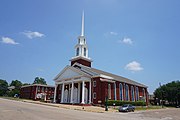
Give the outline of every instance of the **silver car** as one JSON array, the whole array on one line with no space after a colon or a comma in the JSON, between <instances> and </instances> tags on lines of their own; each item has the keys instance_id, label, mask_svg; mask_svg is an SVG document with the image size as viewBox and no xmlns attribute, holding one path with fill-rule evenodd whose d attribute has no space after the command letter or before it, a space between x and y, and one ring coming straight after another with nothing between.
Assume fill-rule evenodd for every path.
<instances>
[{"instance_id":1,"label":"silver car","mask_svg":"<svg viewBox=\"0 0 180 120\"><path fill-rule=\"evenodd\" d=\"M136 107L131 105L131 104L125 104L119 107L119 112L128 112L133 111L134 112L135 108Z\"/></svg>"}]
</instances>

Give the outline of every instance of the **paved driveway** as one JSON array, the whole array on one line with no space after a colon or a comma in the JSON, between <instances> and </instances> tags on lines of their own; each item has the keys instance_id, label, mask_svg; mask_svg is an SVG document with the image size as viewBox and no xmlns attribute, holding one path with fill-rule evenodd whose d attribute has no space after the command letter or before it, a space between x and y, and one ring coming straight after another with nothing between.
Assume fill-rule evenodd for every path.
<instances>
[{"instance_id":1,"label":"paved driveway","mask_svg":"<svg viewBox=\"0 0 180 120\"><path fill-rule=\"evenodd\" d=\"M113 112L99 113L81 111L77 110L73 110L48 106L36 104L20 102L21 101L16 101L1 99L0 97L0 120L180 120L180 109L170 109L160 110L146 111L126 113Z\"/></svg>"}]
</instances>

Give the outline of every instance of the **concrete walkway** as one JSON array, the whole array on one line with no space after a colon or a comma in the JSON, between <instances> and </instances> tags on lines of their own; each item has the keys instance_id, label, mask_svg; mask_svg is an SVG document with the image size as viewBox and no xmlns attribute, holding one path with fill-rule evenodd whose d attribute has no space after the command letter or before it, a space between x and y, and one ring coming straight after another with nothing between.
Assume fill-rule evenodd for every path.
<instances>
[{"instance_id":1,"label":"concrete walkway","mask_svg":"<svg viewBox=\"0 0 180 120\"><path fill-rule=\"evenodd\" d=\"M35 104L39 104L43 105L56 107L68 109L75 110L85 111L90 112L102 113L107 112L117 112L117 110L110 108L108 108L108 111L105 111L105 108L100 107L96 106L86 106L72 105L63 104L49 103L42 102L38 101L28 100L23 100L21 101Z\"/></svg>"}]
</instances>

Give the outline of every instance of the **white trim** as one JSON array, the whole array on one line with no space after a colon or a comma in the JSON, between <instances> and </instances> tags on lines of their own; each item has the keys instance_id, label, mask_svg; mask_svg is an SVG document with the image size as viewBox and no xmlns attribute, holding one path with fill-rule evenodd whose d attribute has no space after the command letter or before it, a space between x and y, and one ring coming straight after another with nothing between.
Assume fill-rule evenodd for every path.
<instances>
[{"instance_id":1,"label":"white trim","mask_svg":"<svg viewBox=\"0 0 180 120\"><path fill-rule=\"evenodd\" d=\"M135 101L135 94L134 86L131 86L131 102L132 101ZM133 89L133 96L132 95L132 87ZM134 100L132 100L132 97L134 99ZM133 97L134 96L134 98Z\"/></svg>"},{"instance_id":2,"label":"white trim","mask_svg":"<svg viewBox=\"0 0 180 120\"><path fill-rule=\"evenodd\" d=\"M100 81L107 82L114 83L116 82L108 79L106 79L100 78Z\"/></svg>"},{"instance_id":3,"label":"white trim","mask_svg":"<svg viewBox=\"0 0 180 120\"><path fill-rule=\"evenodd\" d=\"M122 83L119 83L119 92L120 100L123 101L124 101L124 95L123 97L124 93L124 88ZM121 97L120 92L123 92L122 93L122 99ZM122 91L121 91L120 87L121 86L122 87Z\"/></svg>"},{"instance_id":4,"label":"white trim","mask_svg":"<svg viewBox=\"0 0 180 120\"><path fill-rule=\"evenodd\" d=\"M87 82L91 81L91 79L87 77L82 77L79 79L74 80L74 79L66 81L56 82L58 84L62 84L63 83L68 84L73 82L76 83L84 81Z\"/></svg>"},{"instance_id":5,"label":"white trim","mask_svg":"<svg viewBox=\"0 0 180 120\"><path fill-rule=\"evenodd\" d=\"M101 75L96 75L92 77L94 78L99 77L107 79L114 80L114 78L106 75L100 74Z\"/></svg>"},{"instance_id":6,"label":"white trim","mask_svg":"<svg viewBox=\"0 0 180 120\"><path fill-rule=\"evenodd\" d=\"M79 74L78 76L73 76L76 77L83 76L88 77L92 77L78 69L75 68L71 66L66 66L54 79L54 81L59 81L63 79L57 79L68 69L69 69ZM65 79L71 79L72 77L68 78Z\"/></svg>"}]
</instances>

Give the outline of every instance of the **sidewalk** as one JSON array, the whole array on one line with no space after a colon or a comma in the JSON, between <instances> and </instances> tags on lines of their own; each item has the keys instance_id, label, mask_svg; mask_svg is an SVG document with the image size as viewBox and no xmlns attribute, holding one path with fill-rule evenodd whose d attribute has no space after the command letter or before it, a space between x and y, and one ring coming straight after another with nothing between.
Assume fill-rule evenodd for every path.
<instances>
[{"instance_id":1,"label":"sidewalk","mask_svg":"<svg viewBox=\"0 0 180 120\"><path fill-rule=\"evenodd\" d=\"M68 109L75 110L85 111L90 112L102 113L107 112L116 112L118 111L111 108L108 108L108 111L105 111L105 108L94 106L86 106L72 105L63 104L49 103L42 102L38 101L26 100L21 100L24 102L30 103L43 105L56 107Z\"/></svg>"}]
</instances>

